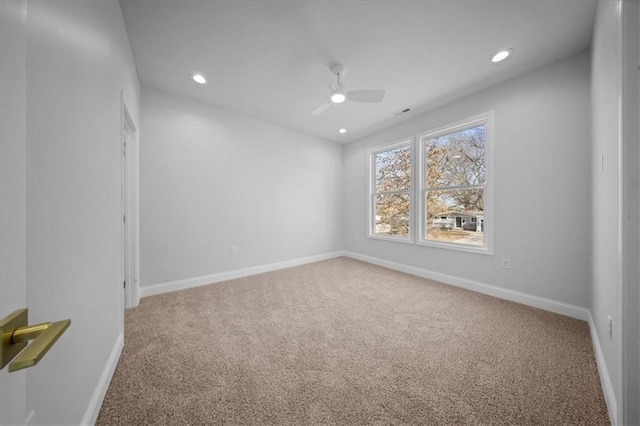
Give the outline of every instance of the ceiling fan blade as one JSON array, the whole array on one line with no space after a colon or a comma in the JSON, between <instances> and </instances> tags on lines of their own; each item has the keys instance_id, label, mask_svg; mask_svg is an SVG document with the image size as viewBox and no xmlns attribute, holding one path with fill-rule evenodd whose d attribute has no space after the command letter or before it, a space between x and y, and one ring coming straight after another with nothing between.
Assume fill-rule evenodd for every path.
<instances>
[{"instance_id":1,"label":"ceiling fan blade","mask_svg":"<svg viewBox=\"0 0 640 426\"><path fill-rule=\"evenodd\" d=\"M323 113L332 103L332 102L333 101L329 100L324 103L311 112L312 115L319 115Z\"/></svg>"},{"instance_id":2,"label":"ceiling fan blade","mask_svg":"<svg viewBox=\"0 0 640 426\"><path fill-rule=\"evenodd\" d=\"M385 95L385 90L380 90L372 89L370 90L355 90L347 92L347 99L358 102L371 103L378 103L382 101Z\"/></svg>"}]
</instances>

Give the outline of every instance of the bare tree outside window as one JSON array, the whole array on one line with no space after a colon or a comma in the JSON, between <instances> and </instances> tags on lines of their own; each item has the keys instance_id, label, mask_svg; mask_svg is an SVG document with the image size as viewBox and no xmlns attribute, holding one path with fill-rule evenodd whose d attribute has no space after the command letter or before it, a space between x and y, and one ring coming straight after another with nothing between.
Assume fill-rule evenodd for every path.
<instances>
[{"instance_id":1,"label":"bare tree outside window","mask_svg":"<svg viewBox=\"0 0 640 426\"><path fill-rule=\"evenodd\" d=\"M410 234L410 201L411 181L411 147L409 143L386 151L375 153L373 157L375 176L373 200L374 212L374 225L373 234L379 235L408 238Z\"/></svg>"}]
</instances>

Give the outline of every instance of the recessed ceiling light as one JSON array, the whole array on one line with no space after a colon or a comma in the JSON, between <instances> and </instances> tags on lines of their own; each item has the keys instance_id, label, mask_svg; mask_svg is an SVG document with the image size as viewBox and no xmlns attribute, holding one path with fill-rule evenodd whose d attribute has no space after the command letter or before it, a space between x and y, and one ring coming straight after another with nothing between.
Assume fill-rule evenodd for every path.
<instances>
[{"instance_id":1,"label":"recessed ceiling light","mask_svg":"<svg viewBox=\"0 0 640 426\"><path fill-rule=\"evenodd\" d=\"M192 79L196 82L200 84L204 84L206 83L206 79L200 74L196 73L191 75Z\"/></svg>"},{"instance_id":2,"label":"recessed ceiling light","mask_svg":"<svg viewBox=\"0 0 640 426\"><path fill-rule=\"evenodd\" d=\"M337 131L341 134L342 134L346 133L346 129L344 128L342 128Z\"/></svg>"},{"instance_id":3,"label":"recessed ceiling light","mask_svg":"<svg viewBox=\"0 0 640 426\"><path fill-rule=\"evenodd\" d=\"M331 97L331 101L334 103L341 103L345 101L346 100L346 96L342 93L340 92L334 92Z\"/></svg>"},{"instance_id":4,"label":"recessed ceiling light","mask_svg":"<svg viewBox=\"0 0 640 426\"><path fill-rule=\"evenodd\" d=\"M503 61L505 59L511 54L512 50L513 49L506 49L508 50L503 50L495 54L492 58L492 62L496 63L497 62Z\"/></svg>"}]
</instances>

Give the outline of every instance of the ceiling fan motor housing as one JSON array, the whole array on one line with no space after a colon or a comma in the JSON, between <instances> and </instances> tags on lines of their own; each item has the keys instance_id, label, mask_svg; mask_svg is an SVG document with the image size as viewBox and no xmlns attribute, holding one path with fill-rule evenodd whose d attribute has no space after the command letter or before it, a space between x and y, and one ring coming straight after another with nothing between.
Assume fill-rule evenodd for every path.
<instances>
[{"instance_id":1,"label":"ceiling fan motor housing","mask_svg":"<svg viewBox=\"0 0 640 426\"><path fill-rule=\"evenodd\" d=\"M334 64L331 68L331 72L337 79L339 83L341 77L343 77L346 73L346 68L341 64Z\"/></svg>"}]
</instances>

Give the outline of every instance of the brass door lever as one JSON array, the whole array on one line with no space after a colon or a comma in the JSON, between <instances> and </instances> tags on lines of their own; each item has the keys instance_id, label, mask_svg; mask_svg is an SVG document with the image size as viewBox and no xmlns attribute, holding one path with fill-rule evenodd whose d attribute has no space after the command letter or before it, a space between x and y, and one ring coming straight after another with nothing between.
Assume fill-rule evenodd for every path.
<instances>
[{"instance_id":1,"label":"brass door lever","mask_svg":"<svg viewBox=\"0 0 640 426\"><path fill-rule=\"evenodd\" d=\"M18 309L0 321L0 333L2 337L2 350L0 354L0 370L9 362L9 373L36 365L70 325L70 319L54 322L49 322L28 326L28 309ZM27 347L29 340L34 341Z\"/></svg>"}]
</instances>

